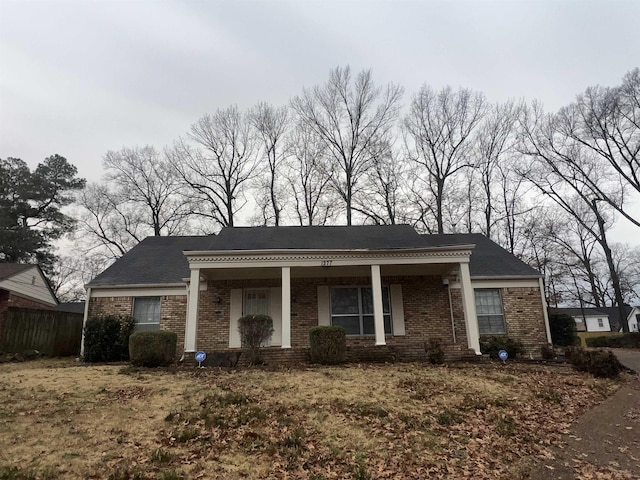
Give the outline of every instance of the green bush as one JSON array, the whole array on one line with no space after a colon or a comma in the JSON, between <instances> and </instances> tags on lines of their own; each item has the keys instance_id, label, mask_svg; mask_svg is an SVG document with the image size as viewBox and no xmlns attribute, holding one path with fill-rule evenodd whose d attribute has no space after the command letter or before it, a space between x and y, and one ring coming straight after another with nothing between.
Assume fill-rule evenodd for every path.
<instances>
[{"instance_id":1,"label":"green bush","mask_svg":"<svg viewBox=\"0 0 640 480\"><path fill-rule=\"evenodd\" d=\"M631 333L627 333L616 335L595 337L587 338L586 341L587 346L594 347L621 348L640 348L640 332L633 332Z\"/></svg>"},{"instance_id":2,"label":"green bush","mask_svg":"<svg viewBox=\"0 0 640 480\"><path fill-rule=\"evenodd\" d=\"M588 351L579 347L570 347L565 352L566 357L576 370L588 372L597 377L604 378L613 378L617 377L623 368L615 355L609 350L602 350Z\"/></svg>"},{"instance_id":3,"label":"green bush","mask_svg":"<svg viewBox=\"0 0 640 480\"><path fill-rule=\"evenodd\" d=\"M557 313L549 316L549 326L553 345L564 346L578 345L580 341L579 337L577 336L576 323L572 316L565 314Z\"/></svg>"},{"instance_id":4,"label":"green bush","mask_svg":"<svg viewBox=\"0 0 640 480\"><path fill-rule=\"evenodd\" d=\"M129 360L129 338L135 327L135 319L130 316L120 315L122 316L108 315L110 316L98 317L87 320L84 330L84 360L88 362L103 362Z\"/></svg>"},{"instance_id":5,"label":"green bush","mask_svg":"<svg viewBox=\"0 0 640 480\"><path fill-rule=\"evenodd\" d=\"M442 345L442 339L429 339L425 344L425 351L428 361L433 364L440 364L444 363L445 355Z\"/></svg>"},{"instance_id":6,"label":"green bush","mask_svg":"<svg viewBox=\"0 0 640 480\"><path fill-rule=\"evenodd\" d=\"M324 364L335 364L344 362L346 354L346 333L344 328L339 326L318 326L310 329L309 337L310 345L310 358L312 362Z\"/></svg>"},{"instance_id":7,"label":"green bush","mask_svg":"<svg viewBox=\"0 0 640 480\"><path fill-rule=\"evenodd\" d=\"M129 337L129 351L131 363L135 366L149 367L168 366L174 362L177 343L177 333L161 330L155 331L144 331L135 333Z\"/></svg>"},{"instance_id":8,"label":"green bush","mask_svg":"<svg viewBox=\"0 0 640 480\"><path fill-rule=\"evenodd\" d=\"M513 339L507 336L480 336L480 349L483 354L489 354L491 358L499 358L498 354L500 350L505 350L512 359L522 355L524 352L524 345L518 340Z\"/></svg>"},{"instance_id":9,"label":"green bush","mask_svg":"<svg viewBox=\"0 0 640 480\"><path fill-rule=\"evenodd\" d=\"M250 365L255 365L263 363L261 352L261 347L271 336L273 332L273 322L270 316L266 315L255 315L252 314L241 317L238 321L238 327L243 347L247 349Z\"/></svg>"}]
</instances>

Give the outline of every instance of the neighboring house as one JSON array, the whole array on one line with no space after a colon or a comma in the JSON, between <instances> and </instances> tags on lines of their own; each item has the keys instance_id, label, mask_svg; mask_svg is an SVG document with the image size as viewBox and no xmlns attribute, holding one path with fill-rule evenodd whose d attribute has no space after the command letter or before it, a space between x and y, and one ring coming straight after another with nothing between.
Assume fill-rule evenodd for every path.
<instances>
[{"instance_id":1,"label":"neighboring house","mask_svg":"<svg viewBox=\"0 0 640 480\"><path fill-rule=\"evenodd\" d=\"M632 307L628 315L627 319L629 326L629 332L640 332L640 307Z\"/></svg>"},{"instance_id":2,"label":"neighboring house","mask_svg":"<svg viewBox=\"0 0 640 480\"><path fill-rule=\"evenodd\" d=\"M234 351L242 347L236 321L244 314L267 313L273 318L274 332L265 351L266 360L289 362L303 361L309 345L309 329L319 325L341 325L346 329L348 346L389 346L400 359L420 359L425 357L424 342L432 338L441 339L449 359L480 354L479 339L480 334L508 335L521 340L530 354L539 355L540 347L550 341L541 277L539 273L480 234L420 235L410 225L394 226L256 227L223 228L219 235L194 237L148 237L88 284L85 319L108 314L131 314L138 320L138 329L166 329L178 333L178 349L190 359L197 350L209 352Z\"/></svg>"},{"instance_id":3,"label":"neighboring house","mask_svg":"<svg viewBox=\"0 0 640 480\"><path fill-rule=\"evenodd\" d=\"M17 307L41 309L52 309L59 303L42 271L38 265L26 264L0 263L0 343L1 343L4 330L4 324L9 307Z\"/></svg>"},{"instance_id":4,"label":"neighboring house","mask_svg":"<svg viewBox=\"0 0 640 480\"><path fill-rule=\"evenodd\" d=\"M609 314L602 309L588 308L550 308L549 310L550 314L565 314L573 317L576 323L576 328L578 332L610 332L611 330Z\"/></svg>"},{"instance_id":5,"label":"neighboring house","mask_svg":"<svg viewBox=\"0 0 640 480\"><path fill-rule=\"evenodd\" d=\"M85 310L85 303L83 300L78 302L67 302L59 303L55 308L56 311L58 311L70 313L74 313L83 314Z\"/></svg>"},{"instance_id":6,"label":"neighboring house","mask_svg":"<svg viewBox=\"0 0 640 480\"><path fill-rule=\"evenodd\" d=\"M623 323L620 319L620 310L616 307L600 307L599 310L608 314L609 316L611 326L611 330L615 332L619 332L623 331L622 327ZM633 307L625 304L624 308L626 315L626 320L628 323L630 332L638 331L638 324L640 312L640 307Z\"/></svg>"}]
</instances>

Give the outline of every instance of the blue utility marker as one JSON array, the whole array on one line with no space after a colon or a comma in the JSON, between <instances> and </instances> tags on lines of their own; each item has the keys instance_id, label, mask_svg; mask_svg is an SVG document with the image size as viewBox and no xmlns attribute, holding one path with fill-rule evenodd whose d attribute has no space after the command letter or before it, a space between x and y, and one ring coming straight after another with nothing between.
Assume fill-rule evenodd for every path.
<instances>
[{"instance_id":1,"label":"blue utility marker","mask_svg":"<svg viewBox=\"0 0 640 480\"><path fill-rule=\"evenodd\" d=\"M203 351L198 351L195 355L195 359L198 363L199 365L197 366L201 367L201 363L206 359L206 353Z\"/></svg>"}]
</instances>

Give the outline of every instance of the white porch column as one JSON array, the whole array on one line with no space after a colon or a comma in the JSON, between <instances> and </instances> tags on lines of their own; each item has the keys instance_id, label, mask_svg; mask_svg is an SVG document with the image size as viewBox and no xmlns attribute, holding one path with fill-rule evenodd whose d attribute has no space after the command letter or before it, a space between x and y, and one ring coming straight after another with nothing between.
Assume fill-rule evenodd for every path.
<instances>
[{"instance_id":1,"label":"white porch column","mask_svg":"<svg viewBox=\"0 0 640 480\"><path fill-rule=\"evenodd\" d=\"M83 323L82 331L81 344L80 357L84 359L85 343L85 333L84 335L86 324L88 319L88 315L91 298L91 287L88 287L86 297L84 310Z\"/></svg>"},{"instance_id":2,"label":"white porch column","mask_svg":"<svg viewBox=\"0 0 640 480\"><path fill-rule=\"evenodd\" d=\"M290 267L282 267L282 289L281 287L282 295L281 316L282 328L281 343L283 349L291 349L291 296L290 273Z\"/></svg>"},{"instance_id":3,"label":"white porch column","mask_svg":"<svg viewBox=\"0 0 640 480\"><path fill-rule=\"evenodd\" d=\"M198 315L199 298L200 284L200 269L192 269L190 273L190 279L188 301L188 305L187 318L185 330L185 342L184 346L185 352L196 352L196 346L197 325Z\"/></svg>"},{"instance_id":4,"label":"white porch column","mask_svg":"<svg viewBox=\"0 0 640 480\"><path fill-rule=\"evenodd\" d=\"M373 298L374 317L375 339L375 345L386 345L384 327L383 303L382 300L382 285L381 280L380 265L371 265L372 288Z\"/></svg>"},{"instance_id":5,"label":"white porch column","mask_svg":"<svg viewBox=\"0 0 640 480\"><path fill-rule=\"evenodd\" d=\"M539 288L540 290L544 321L545 325L545 329L548 343L552 345L552 340L550 330L548 315L548 306L546 300L543 279L539 277Z\"/></svg>"},{"instance_id":6,"label":"white porch column","mask_svg":"<svg viewBox=\"0 0 640 480\"><path fill-rule=\"evenodd\" d=\"M469 267L468 263L459 263L460 273L460 279L463 308L467 333L468 345L469 348L474 350L477 355L481 355L479 340L479 329L476 312L474 292L471 284Z\"/></svg>"}]
</instances>

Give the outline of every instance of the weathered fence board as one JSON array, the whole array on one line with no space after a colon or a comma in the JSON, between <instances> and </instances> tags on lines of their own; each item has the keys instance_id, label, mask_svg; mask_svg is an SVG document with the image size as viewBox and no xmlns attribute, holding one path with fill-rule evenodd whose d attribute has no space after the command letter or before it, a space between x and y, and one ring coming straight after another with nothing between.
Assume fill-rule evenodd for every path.
<instances>
[{"instance_id":1,"label":"weathered fence board","mask_svg":"<svg viewBox=\"0 0 640 480\"><path fill-rule=\"evenodd\" d=\"M9 307L6 319L4 323L4 334L0 338L4 338L3 345L0 345L0 350L12 353L19 353L29 350L37 350L45 355L54 356L67 356L79 354L82 333L83 315L76 313Z\"/></svg>"}]
</instances>

